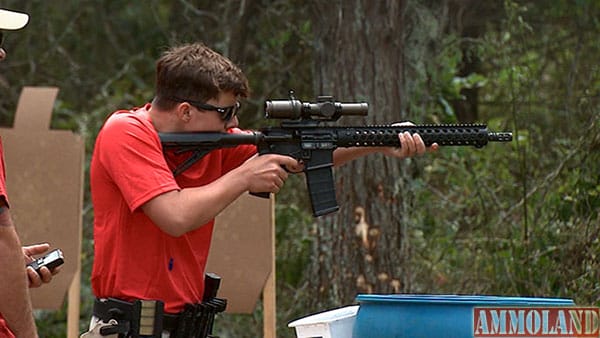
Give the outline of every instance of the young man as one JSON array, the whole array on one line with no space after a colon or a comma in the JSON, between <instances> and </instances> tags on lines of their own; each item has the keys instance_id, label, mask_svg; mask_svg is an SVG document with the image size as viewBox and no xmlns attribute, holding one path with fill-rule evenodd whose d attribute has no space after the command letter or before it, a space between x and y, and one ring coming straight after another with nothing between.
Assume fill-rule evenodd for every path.
<instances>
[{"instance_id":1,"label":"young man","mask_svg":"<svg viewBox=\"0 0 600 338\"><path fill-rule=\"evenodd\" d=\"M52 272L46 268L42 268L39 276L32 267L26 269L25 264L32 261L34 255L42 254L50 248L47 243L23 247L21 247L9 210L8 198L6 192L5 174L2 144L0 140L0 265L1 269L0 274L0 337L6 338L15 337L38 337L33 316L28 287L38 287L51 281L53 273L57 273L59 268ZM0 9L0 62L8 56L2 46L4 34L2 30L16 30L25 26L29 18L27 14Z\"/></svg>"},{"instance_id":2,"label":"young man","mask_svg":"<svg viewBox=\"0 0 600 338\"><path fill-rule=\"evenodd\" d=\"M91 164L91 190L95 216L94 225L95 256L91 280L97 307L90 328L97 328L112 317L107 312L107 298L113 298L130 303L137 300L158 300L164 302L164 312L173 315L180 313L187 304L201 304L204 290L204 273L215 217L242 194L249 192L278 192L288 176L288 171L297 172L302 169L294 158L275 154L256 156L256 146L248 145L214 150L175 178L171 171L187 159L188 154L164 153L157 132L218 132L241 133L236 115L240 106L239 100L249 95L248 81L241 70L228 59L199 43L173 47L163 54L156 65L156 95L151 104L125 111L117 111L108 118L98 135ZM400 158L424 153L426 148L420 136L400 135L401 149L388 148L376 150ZM353 148L335 150L334 163L338 165L375 150ZM172 333L174 328L165 321L164 330Z\"/></svg>"}]
</instances>

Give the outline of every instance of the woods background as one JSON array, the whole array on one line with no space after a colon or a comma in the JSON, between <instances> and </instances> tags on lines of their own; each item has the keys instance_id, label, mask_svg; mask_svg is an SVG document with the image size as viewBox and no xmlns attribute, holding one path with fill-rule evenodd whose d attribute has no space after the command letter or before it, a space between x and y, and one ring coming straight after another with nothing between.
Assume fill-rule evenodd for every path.
<instances>
[{"instance_id":1,"label":"woods background","mask_svg":"<svg viewBox=\"0 0 600 338\"><path fill-rule=\"evenodd\" d=\"M336 184L341 210L332 216L312 219L302 176L291 178L277 198L277 251L278 337L295 337L287 322L307 314L353 303L357 293L448 293L567 297L582 305L600 305L600 215L600 120L599 116L600 64L600 2L592 0L514 1L440 0L255 1L210 0L2 1L0 7L25 11L32 17L26 29L6 33L7 60L0 65L0 124L11 127L18 95L24 85L61 87L51 127L72 130L86 138L88 163L97 131L112 110L142 105L153 97L154 61L168 45L201 40L242 66L250 80L254 95L243 104L240 124L253 129L274 122L263 120L263 100L285 98L291 88L302 101L313 101L317 95L328 94L343 102L368 101L369 117L340 119L340 124L387 123L408 120L418 123L486 123L494 131L513 131L514 141L509 144L490 144L484 149L443 147L436 153L400 162L374 155L336 170ZM92 258L92 211L88 185L85 189L81 332L87 326L93 297L89 286ZM262 333L261 304L252 315L221 315L215 332L222 337L259 337ZM41 337L63 337L65 330L65 310L36 312Z\"/></svg>"}]
</instances>

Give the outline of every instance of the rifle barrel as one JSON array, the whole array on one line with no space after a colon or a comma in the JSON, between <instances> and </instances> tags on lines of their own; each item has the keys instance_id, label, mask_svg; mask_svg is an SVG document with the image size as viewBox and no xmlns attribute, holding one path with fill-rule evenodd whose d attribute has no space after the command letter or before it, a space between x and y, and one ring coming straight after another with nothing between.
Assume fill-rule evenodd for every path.
<instances>
[{"instance_id":1,"label":"rifle barrel","mask_svg":"<svg viewBox=\"0 0 600 338\"><path fill-rule=\"evenodd\" d=\"M488 137L490 142L508 142L512 141L512 133L508 132L490 132Z\"/></svg>"}]
</instances>

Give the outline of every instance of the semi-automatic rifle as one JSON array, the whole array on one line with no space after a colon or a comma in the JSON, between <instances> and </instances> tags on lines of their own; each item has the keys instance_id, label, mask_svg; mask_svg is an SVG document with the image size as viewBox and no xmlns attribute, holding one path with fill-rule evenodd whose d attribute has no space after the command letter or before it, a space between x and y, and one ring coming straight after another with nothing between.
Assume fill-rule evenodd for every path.
<instances>
[{"instance_id":1,"label":"semi-automatic rifle","mask_svg":"<svg viewBox=\"0 0 600 338\"><path fill-rule=\"evenodd\" d=\"M291 156L303 163L314 216L321 216L338 210L332 169L333 163L333 151L340 147L400 147L398 134L408 131L412 134L418 133L427 147L435 143L441 146L473 146L480 148L491 142L508 142L512 140L512 132L490 132L485 124L434 124L409 126L389 125L355 126L321 126L320 123L336 121L343 115L366 116L368 111L368 103L345 103L337 102L330 96L319 96L314 103L301 102L290 93L290 98L285 100L266 100L265 105L265 118L284 119L278 127L266 127L250 133L226 133L204 132L182 133L158 133L164 149L176 149L177 153L190 152L189 159L173 171L176 176L211 151L218 148L233 147L244 144L252 144L257 146L259 154L279 154ZM260 196L268 197L268 193L256 193Z\"/></svg>"}]
</instances>

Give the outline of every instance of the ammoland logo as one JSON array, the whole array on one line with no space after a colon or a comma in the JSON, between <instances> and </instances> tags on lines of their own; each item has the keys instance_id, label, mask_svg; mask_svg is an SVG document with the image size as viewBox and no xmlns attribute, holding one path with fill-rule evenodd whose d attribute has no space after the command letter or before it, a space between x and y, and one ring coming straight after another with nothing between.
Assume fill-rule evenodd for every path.
<instances>
[{"instance_id":1,"label":"ammoland logo","mask_svg":"<svg viewBox=\"0 0 600 338\"><path fill-rule=\"evenodd\" d=\"M600 337L600 309L596 307L473 307L473 337L551 337L555 338L564 337L579 337L583 338Z\"/></svg>"}]
</instances>

